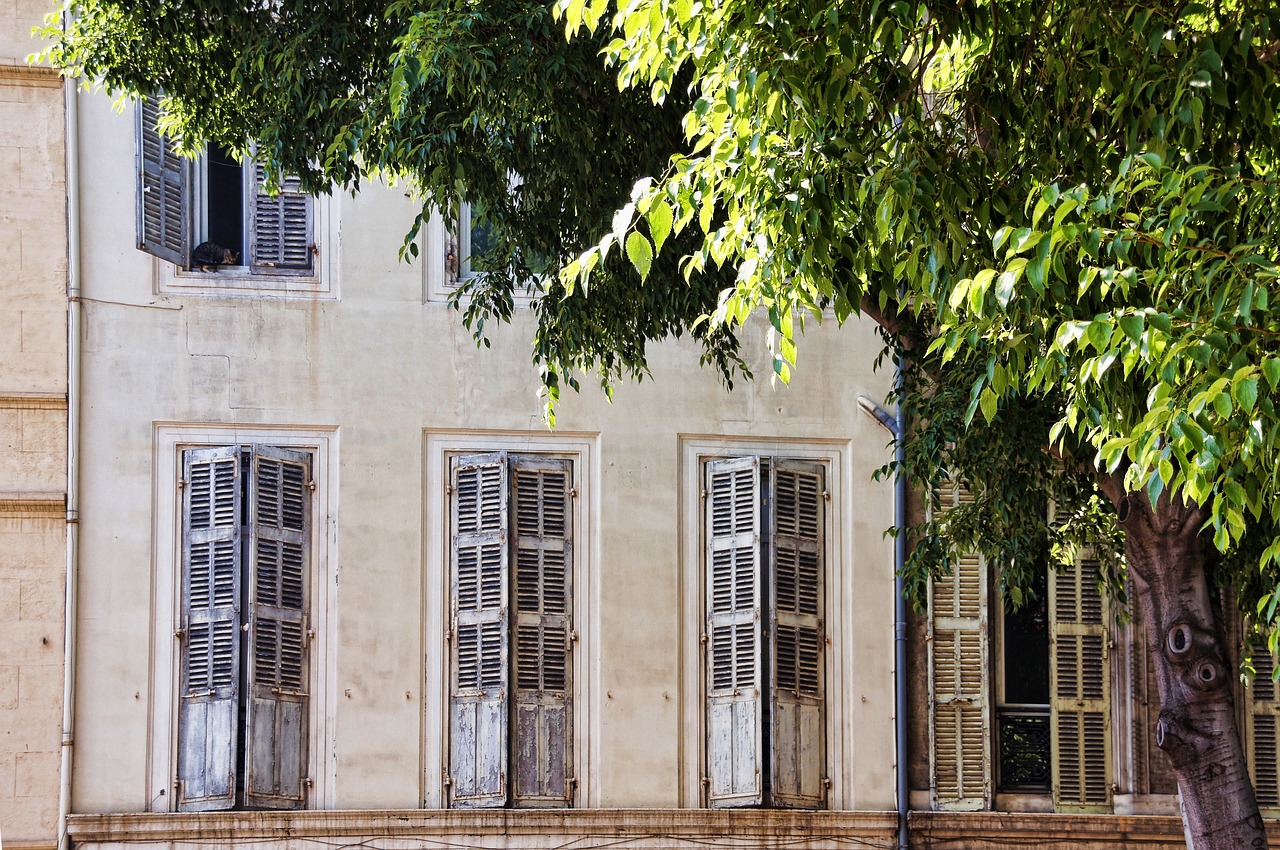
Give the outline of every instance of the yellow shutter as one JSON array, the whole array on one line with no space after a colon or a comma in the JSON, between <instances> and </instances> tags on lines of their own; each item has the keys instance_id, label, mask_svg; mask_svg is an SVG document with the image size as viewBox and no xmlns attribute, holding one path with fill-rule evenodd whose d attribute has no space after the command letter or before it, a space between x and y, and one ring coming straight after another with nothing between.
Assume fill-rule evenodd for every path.
<instances>
[{"instance_id":1,"label":"yellow shutter","mask_svg":"<svg viewBox=\"0 0 1280 850\"><path fill-rule=\"evenodd\" d=\"M1049 596L1051 623L1051 714L1054 805L1058 811L1111 812L1111 766L1109 646L1105 601L1097 586L1098 561L1089 559L1079 559L1050 577Z\"/></svg>"},{"instance_id":2,"label":"yellow shutter","mask_svg":"<svg viewBox=\"0 0 1280 850\"><path fill-rule=\"evenodd\" d=\"M1245 694L1246 739L1245 744L1250 773L1259 806L1265 816L1272 817L1280 816L1280 781L1278 775L1277 733L1280 729L1280 703L1277 699L1277 684L1272 680L1276 662L1265 646L1254 647L1253 662L1257 674Z\"/></svg>"},{"instance_id":3,"label":"yellow shutter","mask_svg":"<svg viewBox=\"0 0 1280 850\"><path fill-rule=\"evenodd\" d=\"M987 615L987 570L985 560L974 552L960 558L951 575L937 579L930 586L930 630L929 639L931 783L934 809L982 810L991 808L991 752L989 662ZM943 511L970 497L957 485L944 494Z\"/></svg>"}]
</instances>

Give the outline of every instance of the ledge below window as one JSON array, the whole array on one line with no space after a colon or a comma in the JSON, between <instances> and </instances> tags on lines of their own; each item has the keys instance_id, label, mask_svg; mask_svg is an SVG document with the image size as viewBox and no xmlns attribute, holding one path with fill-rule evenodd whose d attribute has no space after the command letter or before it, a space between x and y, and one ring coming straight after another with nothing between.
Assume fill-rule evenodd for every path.
<instances>
[{"instance_id":1,"label":"ledge below window","mask_svg":"<svg viewBox=\"0 0 1280 850\"><path fill-rule=\"evenodd\" d=\"M373 810L284 812L274 811L159 814L76 814L69 817L69 834L76 847L115 848L154 846L172 850L230 844L240 847L311 848L337 840L341 846L375 846L381 850L424 847L424 841L474 848L555 848L589 839L585 846L703 848L711 840L719 847L751 848L801 842L805 848L890 847L896 839L896 815L892 812L847 812L775 810L635 809L561 810Z\"/></svg>"}]
</instances>

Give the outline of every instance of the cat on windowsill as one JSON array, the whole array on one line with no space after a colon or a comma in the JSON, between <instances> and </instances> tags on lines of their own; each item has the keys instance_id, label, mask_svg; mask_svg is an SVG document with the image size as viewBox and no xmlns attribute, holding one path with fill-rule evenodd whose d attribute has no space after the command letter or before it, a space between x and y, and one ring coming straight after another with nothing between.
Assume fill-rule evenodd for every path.
<instances>
[{"instance_id":1,"label":"cat on windowsill","mask_svg":"<svg viewBox=\"0 0 1280 850\"><path fill-rule=\"evenodd\" d=\"M194 248L191 255L191 265L193 269L198 269L205 272L217 271L219 265L234 265L238 259L238 255L230 249L224 247L213 242L207 241L201 243Z\"/></svg>"}]
</instances>

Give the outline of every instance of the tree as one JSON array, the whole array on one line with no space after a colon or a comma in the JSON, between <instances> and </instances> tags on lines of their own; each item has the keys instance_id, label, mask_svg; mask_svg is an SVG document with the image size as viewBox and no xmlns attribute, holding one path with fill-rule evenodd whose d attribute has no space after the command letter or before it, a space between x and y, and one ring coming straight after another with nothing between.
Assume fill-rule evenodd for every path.
<instances>
[{"instance_id":1,"label":"tree","mask_svg":"<svg viewBox=\"0 0 1280 850\"><path fill-rule=\"evenodd\" d=\"M1196 848L1266 846L1233 719L1230 654L1218 602L1226 588L1276 647L1279 416L1272 397L1280 383L1280 320L1269 308L1277 277L1276 172L1280 145L1277 10L1265 2L1077 4L1068 0L951 3L868 0L633 0L612 9L606 0L560 0L555 12L516 0L368 0L334 12L315 2L164 4L147 10L119 0L77 0L51 54L62 66L120 92L165 91L170 129L194 148L206 138L242 152L256 138L260 157L320 190L374 176L401 181L450 214L462 197L485 205L499 238L463 316L476 332L510 314L512 289L552 262L567 266L538 302L536 352L553 403L561 382L595 369L603 381L645 375L645 343L691 329L727 379L742 369L734 330L760 309L775 326L774 371L788 378L805 316L867 314L879 322L906 375L899 400L913 416L902 473L933 494L943 477L959 474L976 492L975 507L924 523L906 577L916 590L959 549L979 545L999 568L999 583L1016 601L1028 583L1027 564L1082 539L1114 554L1114 580L1126 569L1151 640L1163 704L1158 737L1179 778L1188 836ZM1048 524L1048 500L1067 522Z\"/></svg>"}]
</instances>

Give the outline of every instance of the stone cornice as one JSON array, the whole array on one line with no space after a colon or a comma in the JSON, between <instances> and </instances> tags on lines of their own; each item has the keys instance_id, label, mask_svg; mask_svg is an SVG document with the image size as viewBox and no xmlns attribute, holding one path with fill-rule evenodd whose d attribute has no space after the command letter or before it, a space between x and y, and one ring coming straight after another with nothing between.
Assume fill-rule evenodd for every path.
<instances>
[{"instance_id":1,"label":"stone cornice","mask_svg":"<svg viewBox=\"0 0 1280 850\"><path fill-rule=\"evenodd\" d=\"M66 504L64 495L51 496L46 494L32 495L21 494L17 495L0 495L0 519L64 519L66 514Z\"/></svg>"},{"instance_id":2,"label":"stone cornice","mask_svg":"<svg viewBox=\"0 0 1280 850\"><path fill-rule=\"evenodd\" d=\"M36 409L65 410L67 406L66 396L62 394L40 393L5 393L0 390L0 409Z\"/></svg>"},{"instance_id":3,"label":"stone cornice","mask_svg":"<svg viewBox=\"0 0 1280 850\"><path fill-rule=\"evenodd\" d=\"M63 79L60 73L52 67L36 65L28 65L23 59L0 58L0 84L12 84L45 87L62 87Z\"/></svg>"}]
</instances>

